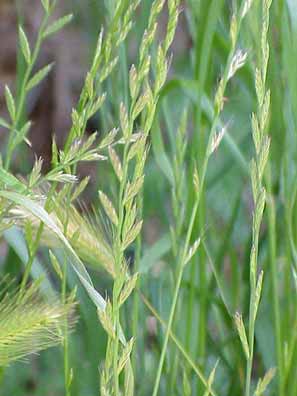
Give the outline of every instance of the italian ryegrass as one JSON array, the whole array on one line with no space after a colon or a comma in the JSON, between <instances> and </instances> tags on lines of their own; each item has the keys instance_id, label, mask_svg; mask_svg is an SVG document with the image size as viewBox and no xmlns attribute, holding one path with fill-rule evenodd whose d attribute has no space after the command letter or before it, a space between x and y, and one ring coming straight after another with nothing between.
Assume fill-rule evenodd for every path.
<instances>
[{"instance_id":1,"label":"italian ryegrass","mask_svg":"<svg viewBox=\"0 0 297 396\"><path fill-rule=\"evenodd\" d=\"M252 366L253 368L254 355L255 324L262 291L263 275L263 270L258 275L258 257L260 228L263 216L266 199L266 190L264 186L264 173L268 158L269 153L270 139L267 134L270 103L270 91L266 89L267 68L269 57L269 46L267 40L267 34L269 27L269 11L271 4L271 0L262 0L261 31L261 53L259 63L255 71L255 85L258 105L257 114L252 114L252 133L256 154L251 163L251 176L254 207L253 216L252 239L252 244L250 256L250 295L249 312L248 333L246 334L244 323L241 315L237 313L235 317L235 321L247 362L246 375L245 396L251 396ZM274 375L274 370L270 370L263 379L259 381L254 395L262 395Z\"/></svg>"},{"instance_id":2,"label":"italian ryegrass","mask_svg":"<svg viewBox=\"0 0 297 396\"><path fill-rule=\"evenodd\" d=\"M9 136L5 161L5 169L9 169L13 153L17 146L24 141L30 144L27 138L31 125L31 121L25 122L21 121L25 111L26 98L29 92L45 78L52 68L51 63L34 74L32 72L39 54L42 45L45 39L58 31L71 20L72 16L68 15L51 23L49 21L55 9L56 1L41 1L44 9L44 15L38 33L35 45L31 50L27 36L23 28L19 26L19 40L20 46L26 65L24 76L21 82L21 86L19 96L16 100L8 86L5 87L5 96L8 112L10 117L10 121L1 120L0 124L9 130Z\"/></svg>"},{"instance_id":3,"label":"italian ryegrass","mask_svg":"<svg viewBox=\"0 0 297 396\"><path fill-rule=\"evenodd\" d=\"M108 304L109 309L100 318L103 325L108 331L109 336L105 363L101 377L101 394L120 395L119 376L121 372L125 368L124 394L129 395L133 393L133 380L130 361L129 359L134 341L132 337L127 344L122 346L120 342L121 329L120 324L120 309L135 287L137 280L137 272L132 276L128 274L127 265L124 253L129 246L138 236L141 230L142 222L140 217L141 201L140 197L144 179L144 167L148 151L147 140L153 124L159 93L165 82L168 68L167 53L173 39L177 22L178 10L178 4L175 0L168 3L169 11L168 28L163 42L158 45L156 59L150 56L152 46L155 40L157 25L157 19L164 6L164 0L155 0L152 5L147 28L144 33L140 47L138 66L132 65L129 76L130 104L128 108L122 102L120 106L120 123L124 146L121 160L115 148L109 147L109 155L112 166L119 182L117 210L104 192L99 192L100 199L106 213L114 227L114 243L115 269L116 273L112 296L112 302ZM150 83L149 76L153 68L156 75L154 81ZM135 132L138 116L140 120L139 131Z\"/></svg>"},{"instance_id":4,"label":"italian ryegrass","mask_svg":"<svg viewBox=\"0 0 297 396\"><path fill-rule=\"evenodd\" d=\"M15 225L23 229L28 253L28 258L19 290L0 297L0 364L6 366L9 362L58 343L63 342L65 395L74 394L73 379L76 375L69 354L69 334L73 321L73 303L67 296L69 266L73 269L98 311L98 318L107 335L105 357L100 365L100 391L103 396L134 396L134 376L149 353L142 357L136 347L145 331L139 331L139 320L142 300L164 329L158 364L154 360L153 396L165 391L173 394L180 386L184 396L191 395L196 387L191 371L199 378L199 390L206 395L222 394L215 391L215 375L222 368L213 361L204 359L208 339L212 340L212 334L206 335L208 323L207 305L209 300L219 307L216 296L206 291L207 277L205 257L195 261L202 237L197 230L204 229L204 204L208 166L226 133L228 126L221 123L225 114L225 99L228 83L247 60L247 53L238 47L242 23L252 5L252 0L245 0L232 17L229 33L230 45L227 60L213 98L213 113L206 142L189 133L191 110L188 106L171 143L174 154L172 161L172 193L171 197L172 221L170 246L167 252L174 264L174 288L170 303L169 317L166 322L142 293L142 285L139 281L141 265L145 167L158 110L158 104L167 75L170 61L169 52L176 28L180 3L176 0L155 0L151 5L146 27L138 51L138 59L128 73L125 42L133 24L139 1L129 2L125 0L105 2L108 13L108 27L100 32L94 55L77 104L72 113L72 124L64 146L58 148L54 137L52 147L52 168L47 174L42 174L42 159L37 159L29 175L21 180L11 173L12 160L21 142L29 144L28 135L31 125L25 118L26 101L31 90L50 73L52 65L48 65L35 74L32 73L43 41L64 26L72 17L66 16L51 23L56 1L42 0L44 14L35 45L32 49L24 29L19 29L20 48L26 67L18 97L7 86L5 94L9 120L0 119L0 125L8 130L8 141L4 164L0 161L0 232ZM270 104L270 94L266 86L269 51L267 40L271 0L262 0L258 64L255 72L257 111L252 116L252 130L255 152L250 169L252 183L253 203L252 247L250 252L249 297L249 317L246 323L238 312L234 317L246 361L245 381L245 395L263 395L276 371L271 368L253 387L252 372L254 359L255 325L262 290L263 272L258 270L260 230L265 205L267 200L269 246L277 359L278 393L282 396L294 364L296 336L293 331L287 353L283 354L276 266L276 212L272 198L271 168L267 167L270 141L267 132ZM116 182L108 191L106 183L98 192L99 209L107 226L103 227L100 216L95 214L93 220L76 206L89 181L88 177L78 182L77 170L80 162L105 161L110 163ZM62 301L47 302L38 295L37 286L27 286L37 253L41 245L49 248L50 261L59 281L58 286ZM205 283L197 289L194 279L190 279L190 299L187 312L187 328L183 335L175 323L176 311L181 315L185 302L180 295L185 268L191 261L194 267L197 261L202 264L199 270L199 279ZM98 113L103 117L111 99L115 121L114 128L101 134L85 135L87 124ZM84 263L95 269L103 269L108 275L112 285L110 294L104 299L95 288ZM124 92L114 100L108 97L109 89L107 81L115 76L118 71L123 79ZM233 348L224 340L220 353L224 366L236 372L229 351ZM194 76L202 86L206 86L207 60L200 65L196 58ZM198 336L192 332L194 313L194 294L200 293ZM158 21L165 9L165 2L168 7L168 19L163 38L158 41ZM201 93L194 121L202 129L203 98ZM212 2L210 25L218 18L222 9ZM133 266L129 261L127 252L136 245ZM190 352L191 339L196 337L198 351ZM141 292L134 294L133 305L125 304L135 289ZM223 302L226 303L222 281L218 284ZM188 154L193 143L192 153L200 154L188 162ZM165 360L172 357L170 369L165 373ZM290 238L294 238L294 220L288 219L291 225ZM185 348L176 334L186 337ZM211 365L212 369L207 379L204 371ZM183 372L183 382L178 376L180 368ZM287 217L293 217L293 204ZM210 37L212 26L207 31L206 37ZM218 271L215 275L216 281L221 275ZM171 340L175 349L169 350ZM126 320L132 316L131 326ZM58 249L63 251L65 255L58 254ZM183 356L183 364L177 358ZM221 322L220 331L225 331ZM194 359L199 356L199 365Z\"/></svg>"},{"instance_id":5,"label":"italian ryegrass","mask_svg":"<svg viewBox=\"0 0 297 396\"><path fill-rule=\"evenodd\" d=\"M236 72L245 62L246 58L246 54L237 48L237 43L242 21L249 9L251 4L249 1L244 1L237 14L232 17L230 30L231 48L228 58L227 63L217 89L214 100L215 106L215 112L208 139L205 156L202 161L202 166L200 176L195 168L192 178L195 194L194 205L190 212L190 219L187 225L187 230L185 240L182 246L178 257L176 282L166 331L162 349L154 387L153 396L157 396L159 388L169 337L172 327L182 280L185 267L197 251L200 243L200 238L196 237L194 244L190 245L195 220L198 212L201 196L205 181L208 163L211 156L218 147L225 133L225 128L218 130L219 120L221 114L224 106L224 95L228 81L233 77ZM209 384L207 384L207 391L214 395L214 392Z\"/></svg>"},{"instance_id":6,"label":"italian ryegrass","mask_svg":"<svg viewBox=\"0 0 297 396\"><path fill-rule=\"evenodd\" d=\"M5 168L1 172L9 171L10 164L15 150L19 144L25 141L30 145L27 136L31 126L31 122L26 120L25 110L27 97L31 90L37 85L50 73L52 67L51 63L34 74L32 72L38 57L42 44L45 39L58 31L70 21L72 16L68 15L50 23L50 19L55 9L56 1L42 0L44 15L40 26L38 32L34 48L32 50L26 34L23 28L19 26L19 42L21 51L26 65L24 75L20 84L20 90L18 98L14 98L12 93L8 86L5 87L5 97L8 111L10 118L10 123L1 119L1 125L7 128L9 132L5 162ZM20 298L26 286L31 270L35 256L37 252L44 227L44 225L41 221L35 236L33 236L29 221L26 228L26 235L29 257L22 280L19 294ZM34 184L40 179L41 161L37 161L30 177L28 187L34 187ZM55 180L51 187L45 207L47 208L54 193L55 187L59 180ZM64 345L67 341L67 331L64 332ZM66 303L66 293L63 294L63 303ZM61 172L57 172L55 176L61 176ZM30 341L25 339L24 343L28 342L28 346ZM67 318L65 315L65 323L67 323Z\"/></svg>"},{"instance_id":7,"label":"italian ryegrass","mask_svg":"<svg viewBox=\"0 0 297 396\"><path fill-rule=\"evenodd\" d=\"M37 85L50 72L51 64L31 77L31 71L36 61L43 39L62 28L70 20L70 16L66 16L48 25L48 20L53 12L56 2L42 1L44 12L44 18L39 30L36 45L32 53L26 34L21 27L19 31L21 50L27 64L26 72L21 85L20 97L17 102L7 86L5 93L8 111L11 119L11 124L1 119L1 125L9 129L9 136L5 164L5 168L1 168L1 180L2 188L10 190L6 193L2 190L2 217L5 227L11 226L11 219L17 217L23 221L29 254L29 258L26 267L21 286L22 293L25 289L36 253L41 242L45 223L56 240L67 246L72 256L71 260L76 262L74 268L98 309L105 310L105 301L94 289L90 278L80 260L64 235L69 237L74 246L75 232L74 227L77 221L78 213L70 204L83 190L87 183L83 180L78 187L74 187L77 164L83 161L93 161L106 159L98 152L112 144L116 133L112 130L94 150L95 134L91 135L87 140L83 139L87 121L99 110L103 103L105 98L104 94L97 95L100 86L112 71L117 62L117 58L114 54L116 49L125 38L131 27L131 18L137 2L126 8L124 2L119 2L115 12L114 18L106 35L100 34L94 58L85 82L77 108L72 113L73 124L63 150L59 151L53 139L52 170L44 176L41 173L42 160L37 160L27 181L21 182L9 173L9 167L13 153L19 143L28 140L26 136L31 126L29 122L17 129L24 111L26 99L29 91ZM72 372L69 367L68 348L68 324L65 316L64 339L65 395L70 395ZM62 300L66 302L66 288L67 260L65 255L62 271L55 256L51 254L51 260L61 279L61 286ZM84 222L86 228L88 232L83 241L80 240L79 246L86 252L85 244L101 238L95 238L89 223ZM106 254L101 255L100 262L109 264L109 271L113 274L112 260L110 253L105 248ZM48 189L46 200L38 191L43 185ZM35 216L40 222L39 226L30 221L30 215ZM62 201L70 209L63 212L59 209ZM56 188L58 184L65 185L58 194ZM72 215L69 221L69 211ZM98 251L102 252L101 245ZM15 195L16 191L20 194Z\"/></svg>"}]
</instances>

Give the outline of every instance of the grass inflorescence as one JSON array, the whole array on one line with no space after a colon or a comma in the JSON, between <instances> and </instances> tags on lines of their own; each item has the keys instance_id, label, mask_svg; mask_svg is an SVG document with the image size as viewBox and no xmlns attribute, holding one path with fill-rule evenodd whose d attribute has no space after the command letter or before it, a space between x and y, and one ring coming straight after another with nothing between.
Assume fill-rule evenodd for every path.
<instances>
[{"instance_id":1,"label":"grass inflorescence","mask_svg":"<svg viewBox=\"0 0 297 396\"><path fill-rule=\"evenodd\" d=\"M0 125L5 135L0 161L0 228L4 258L0 263L0 385L7 394L25 394L21 381L31 363L37 368L36 386L40 392L45 380L50 390L51 377L57 375L57 393L68 396L98 394L103 396L196 395L295 396L297 391L296 365L297 357L296 273L297 269L296 213L296 82L294 57L297 53L295 2L239 0L227 5L221 0L181 1L175 0L86 2L82 20L94 25L88 27L94 49L77 101L70 115L70 126L62 145L53 130L50 168L45 170L42 158L36 158L25 175L16 165L19 150L31 150L31 125L27 111L31 93L53 73L55 65L50 63L38 70L38 60L45 41L68 25L73 17L72 13L56 19L58 2L54 0L41 0L42 18L33 42L24 22L18 29L19 55L23 69L18 71L18 90L6 85L3 89L6 116L0 118ZM86 162L93 167L96 180L80 176ZM59 344L61 354L55 349L45 350ZM75 16L77 3L70 6ZM39 363L47 370L43 376Z\"/></svg>"}]
</instances>

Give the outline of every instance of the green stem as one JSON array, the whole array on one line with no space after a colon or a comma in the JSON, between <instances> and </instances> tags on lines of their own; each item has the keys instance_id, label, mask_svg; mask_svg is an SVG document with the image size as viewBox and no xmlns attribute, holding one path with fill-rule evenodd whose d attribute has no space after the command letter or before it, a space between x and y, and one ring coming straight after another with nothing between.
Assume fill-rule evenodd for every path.
<instances>
[{"instance_id":1,"label":"green stem","mask_svg":"<svg viewBox=\"0 0 297 396\"><path fill-rule=\"evenodd\" d=\"M152 396L157 396L159 388L162 370L164 364L167 347L172 326L176 308L179 293L185 265L184 265L190 242L193 227L199 203L199 196L198 196L194 207L192 213L188 230L184 247L183 252L178 267L177 281L176 282L173 298L170 311L167 329L166 328L165 336L162 349L159 363L155 381L154 388Z\"/></svg>"},{"instance_id":2,"label":"green stem","mask_svg":"<svg viewBox=\"0 0 297 396\"><path fill-rule=\"evenodd\" d=\"M118 207L119 219L117 230L115 244L115 257L116 275L114 284L113 289L113 318L116 335L114 342L113 349L113 376L114 384L115 396L119 396L119 386L118 365L119 347L120 325L120 321L119 302L118 300L120 291L122 287L123 279L121 272L121 268L123 261L122 238L122 230L124 222L124 199L125 189L127 184L128 168L128 163L127 158L129 146L127 143L124 147L123 160L123 174L122 179L120 183L119 200L119 209Z\"/></svg>"},{"instance_id":3,"label":"green stem","mask_svg":"<svg viewBox=\"0 0 297 396\"><path fill-rule=\"evenodd\" d=\"M18 125L23 113L25 104L27 89L27 85L31 75L32 70L38 57L43 39L43 35L49 18L51 13L46 13L44 18L39 29L35 47L33 51L32 57L30 62L27 67L21 86L20 91L20 95L18 103L16 116L11 127L8 142L7 149L7 153L5 161L5 169L7 170L9 169L12 156L15 146L15 135Z\"/></svg>"},{"instance_id":4,"label":"green stem","mask_svg":"<svg viewBox=\"0 0 297 396\"><path fill-rule=\"evenodd\" d=\"M64 340L63 344L64 356L64 377L65 395L67 396L71 396L71 389L70 391L71 384L71 380L69 366L69 347L68 330L68 326L67 319L65 319ZM65 256L64 261L63 269L62 290L62 303L65 304L66 302L67 279L67 261Z\"/></svg>"},{"instance_id":5,"label":"green stem","mask_svg":"<svg viewBox=\"0 0 297 396\"><path fill-rule=\"evenodd\" d=\"M20 287L20 299L22 295L22 291L24 291L26 285L29 278L33 263L37 252L44 227L44 223L40 223L39 227L38 228L35 240L32 249L28 249L29 256L28 260L26 264L25 271L23 275L22 280Z\"/></svg>"},{"instance_id":6,"label":"green stem","mask_svg":"<svg viewBox=\"0 0 297 396\"><path fill-rule=\"evenodd\" d=\"M253 358L254 352L254 334L255 330L254 311L254 304L253 297L255 292L255 288L253 287L252 286L249 308L249 358L247 362L246 377L246 379L245 396L250 396L251 381L252 375Z\"/></svg>"},{"instance_id":7,"label":"green stem","mask_svg":"<svg viewBox=\"0 0 297 396\"><path fill-rule=\"evenodd\" d=\"M279 396L284 396L283 369L282 339L281 328L280 310L278 294L278 281L279 277L277 269L276 256L276 224L275 205L273 197L272 192L271 169L268 163L267 178L267 190L268 194L267 207L268 223L269 245L269 256L270 270L272 289L273 314L274 316L275 340L276 351L278 366L278 376Z\"/></svg>"},{"instance_id":8,"label":"green stem","mask_svg":"<svg viewBox=\"0 0 297 396\"><path fill-rule=\"evenodd\" d=\"M207 390L212 396L216 396L216 394L209 385L202 372L200 368L197 366L179 340L172 331L171 329L169 333L170 337L184 358L189 365L193 370L195 373ZM156 318L165 329L165 330L168 329L168 326L156 310L146 298L144 295L139 292L140 295L143 302Z\"/></svg>"},{"instance_id":9,"label":"green stem","mask_svg":"<svg viewBox=\"0 0 297 396\"><path fill-rule=\"evenodd\" d=\"M24 275L23 274L19 295L21 296L24 289L26 285L29 278L33 263L39 246L43 231L44 227L44 223L40 223L37 231L34 243L31 249L28 249L29 258L26 264ZM57 185L56 181L55 183L53 183L48 194L45 206L46 211L50 202L55 191Z\"/></svg>"},{"instance_id":10,"label":"green stem","mask_svg":"<svg viewBox=\"0 0 297 396\"><path fill-rule=\"evenodd\" d=\"M199 63L198 48L196 43L196 56L194 70L195 78L198 82L199 94L198 104L195 108L195 124L199 131L201 136L199 140L193 140L193 157L194 165L197 160L197 154L199 161L203 158L201 167L202 173L205 173L208 161L208 152L210 145L211 139L215 132L219 119L219 110L215 109L216 113L213 121L209 140L205 148L205 138L203 132L201 123L202 113L202 98L208 70L208 63L212 40L215 29L213 28L220 13L223 1L213 1L209 4L208 23L204 35L201 52L203 55ZM197 261L193 259L190 272L190 292L187 313L186 344L188 349L190 345L191 333L192 315L194 304L194 298L196 285ZM203 293L200 301L199 318L199 335L197 349L197 354L200 358L204 356L206 337L205 333L206 317L206 307L205 290L202 289ZM228 81L228 75L231 63L234 55L242 21L242 10L245 4L243 0L237 19L238 24L235 34L234 42L228 57L227 63L222 77L223 85L224 92ZM206 269L205 255L201 251L199 263L199 281L202 288L206 283L205 279ZM200 233L204 223L204 208L201 206L199 226ZM204 182L201 185L201 195L206 195L203 190ZM199 42L198 37L195 42Z\"/></svg>"},{"instance_id":11,"label":"green stem","mask_svg":"<svg viewBox=\"0 0 297 396\"><path fill-rule=\"evenodd\" d=\"M132 326L132 330L134 339L137 339L138 332L139 312L139 297L137 293L134 293L133 302L133 309ZM135 259L134 262L135 272L138 272L140 263L141 255L142 238L140 233L136 241ZM132 357L132 363L134 370L136 370L137 362L137 343L134 347L134 349ZM141 214L142 212L142 205L143 197L141 193L138 200L139 202L138 207ZM137 282L135 287L140 289L141 287L141 281L140 277L137 281Z\"/></svg>"},{"instance_id":12,"label":"green stem","mask_svg":"<svg viewBox=\"0 0 297 396\"><path fill-rule=\"evenodd\" d=\"M182 255L178 267L178 271L177 280L176 284L172 303L168 322L168 326L163 344L162 350L157 373L154 387L153 396L157 396L158 391L160 383L161 373L163 368L169 336L173 322L175 311L183 274L184 267L184 263L189 247L194 225L198 210L201 197L201 193L204 187L208 163L211 154L210 150L212 142L219 120L220 110L218 109L214 118L209 136L207 145L206 150L206 154L203 161L200 183L199 190L193 207L189 224L186 238ZM232 58L230 55L224 75L224 92L227 82L227 77Z\"/></svg>"}]
</instances>

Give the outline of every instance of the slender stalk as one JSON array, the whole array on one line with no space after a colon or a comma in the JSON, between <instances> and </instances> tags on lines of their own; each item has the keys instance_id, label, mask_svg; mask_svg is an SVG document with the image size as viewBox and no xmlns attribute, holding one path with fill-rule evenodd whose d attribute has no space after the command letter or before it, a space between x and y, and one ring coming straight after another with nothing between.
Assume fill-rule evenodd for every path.
<instances>
[{"instance_id":1,"label":"slender stalk","mask_svg":"<svg viewBox=\"0 0 297 396\"><path fill-rule=\"evenodd\" d=\"M193 164L197 158L204 158L205 142L205 133L201 124L202 108L202 95L205 90L205 86L213 38L215 33L217 20L219 16L223 4L222 0L212 0L209 6L206 24L200 53L198 46L200 39L200 33L197 25L196 47L195 54L194 77L198 82L199 92L199 97L197 105L195 108L195 125L199 132L199 139L193 140ZM190 346L190 338L193 318L192 317L194 310L194 298L196 285L197 269L199 268L199 282L203 290L199 305L199 332L197 350L196 355L201 358L204 354L205 346L205 332L203 327L206 321L205 317L206 311L205 300L205 287L206 281L205 277L206 271L206 264L204 252L201 250L199 257L199 267L195 258L192 260L190 272L190 287L189 296L187 304L187 319L186 342L188 350ZM202 231L205 219L204 204L201 204L199 212L199 230ZM205 200L202 197L202 202Z\"/></svg>"},{"instance_id":2,"label":"slender stalk","mask_svg":"<svg viewBox=\"0 0 297 396\"><path fill-rule=\"evenodd\" d=\"M68 330L68 326L67 319L65 319L65 323L64 340L63 344L64 356L64 380L65 392L65 396L70 396L71 394L70 385L71 387L71 377L69 367L69 347ZM62 302L64 305L66 301L67 281L67 261L65 256L64 258L63 272L62 285L62 292L61 296L62 300Z\"/></svg>"},{"instance_id":3,"label":"slender stalk","mask_svg":"<svg viewBox=\"0 0 297 396\"><path fill-rule=\"evenodd\" d=\"M115 246L115 258L116 272L117 272L113 288L113 315L114 327L116 330L116 336L114 341L113 350L113 372L114 384L115 396L119 396L119 387L118 364L119 347L120 325L119 298L119 293L122 287L123 282L121 273L121 269L123 262L122 235L122 229L124 222L124 196L125 190L127 183L128 169L128 165L127 156L129 147L126 143L124 147L123 160L123 174L122 179L120 184L118 214L119 212L119 220L116 233Z\"/></svg>"},{"instance_id":4,"label":"slender stalk","mask_svg":"<svg viewBox=\"0 0 297 396\"><path fill-rule=\"evenodd\" d=\"M21 84L20 90L20 94L15 118L11 127L7 147L7 151L5 161L5 169L7 170L9 169L12 156L15 145L14 138L15 140L15 132L17 128L24 111L25 103L27 92L27 85L29 81L33 68L39 55L45 29L46 29L49 18L53 10L53 5L48 13L46 12L42 21L40 28L38 32L36 43L34 48L30 62L27 67L24 77Z\"/></svg>"},{"instance_id":5,"label":"slender stalk","mask_svg":"<svg viewBox=\"0 0 297 396\"><path fill-rule=\"evenodd\" d=\"M270 270L272 290L272 297L274 321L275 335L275 340L277 360L278 364L278 377L279 395L284 396L284 377L283 366L284 368L283 359L282 344L281 321L279 300L278 293L278 283L279 277L277 269L276 254L276 246L277 242L276 235L276 221L275 204L272 191L271 170L269 164L268 164L266 183L268 195L267 204L268 227L269 243L269 254Z\"/></svg>"},{"instance_id":6,"label":"slender stalk","mask_svg":"<svg viewBox=\"0 0 297 396\"><path fill-rule=\"evenodd\" d=\"M259 241L260 227L263 215L264 206L266 201L266 192L263 183L263 176L268 157L270 141L266 135L266 131L268 122L268 113L270 105L270 93L266 89L266 78L269 55L269 49L267 41L267 34L269 26L269 9L271 4L271 0L262 0L261 31L261 49L259 65L255 73L255 83L258 105L257 115L253 115L252 129L254 142L256 153L251 165L251 173L254 205L252 235L252 245L250 259L250 291L249 314L248 339L248 350L246 373L246 377L245 396L250 396L251 392L252 369L254 354L255 326L256 317L261 295L262 287L263 272L257 277ZM272 265L274 266L275 260L274 223L273 212L269 211L270 253L274 262ZM274 303L274 309L278 307ZM279 337L280 333L275 335Z\"/></svg>"},{"instance_id":7,"label":"slender stalk","mask_svg":"<svg viewBox=\"0 0 297 396\"><path fill-rule=\"evenodd\" d=\"M38 228L35 240L32 249L28 249L29 258L28 259L22 279L20 287L20 296L23 294L21 293L25 288L30 275L33 263L37 252L44 227L44 223L40 223L40 224Z\"/></svg>"},{"instance_id":8,"label":"slender stalk","mask_svg":"<svg viewBox=\"0 0 297 396\"><path fill-rule=\"evenodd\" d=\"M216 394L212 388L209 385L203 374L201 369L197 366L191 357L183 346L179 340L171 330L170 333L170 337L184 358L195 373L207 390L212 396L216 396ZM156 310L143 294L140 291L139 293L143 302L146 306L156 318L165 329L165 331L168 327L168 326Z\"/></svg>"},{"instance_id":9,"label":"slender stalk","mask_svg":"<svg viewBox=\"0 0 297 396\"><path fill-rule=\"evenodd\" d=\"M180 260L178 266L177 278L169 316L167 329L166 330L164 339L160 358L157 372L153 391L152 396L157 396L160 384L161 376L166 354L167 347L172 326L174 318L176 307L179 293L185 265L185 261L188 251L193 227L196 215L198 209L199 201L198 196L194 207L192 213L183 250L183 252Z\"/></svg>"},{"instance_id":10,"label":"slender stalk","mask_svg":"<svg viewBox=\"0 0 297 396\"><path fill-rule=\"evenodd\" d=\"M31 248L28 249L28 256L29 254L28 260L26 264L25 271L23 275L20 287L20 297L22 294L22 292L25 288L29 278L34 260L37 253L44 228L44 223L41 222L39 225L34 242ZM47 199L45 205L45 209L47 209L50 202L56 189L57 183L53 183L47 196Z\"/></svg>"},{"instance_id":11,"label":"slender stalk","mask_svg":"<svg viewBox=\"0 0 297 396\"><path fill-rule=\"evenodd\" d=\"M137 340L138 332L138 326L140 314L139 309L140 309L139 298L138 294L136 292L133 297L133 306L132 325L132 329L133 337ZM134 265L136 274L139 270L140 261L141 257L142 239L141 233L136 240L135 256ZM137 347L138 343L134 346L134 351L132 357L132 363L135 370L137 367ZM138 206L141 214L142 212L143 202L143 198L141 193L141 198L138 202ZM137 288L141 289L141 281L140 277L137 281L136 286Z\"/></svg>"},{"instance_id":12,"label":"slender stalk","mask_svg":"<svg viewBox=\"0 0 297 396\"><path fill-rule=\"evenodd\" d=\"M164 364L167 347L169 339L169 335L173 322L184 269L185 263L189 248L193 230L204 186L209 159L213 151L212 148L214 139L219 121L219 118L224 105L223 101L223 97L229 78L238 70L234 66L234 61L237 42L240 30L241 23L244 16L243 11L246 3L245 0L242 4L237 17L236 22L231 32L232 42L232 47L228 57L227 63L216 94L215 99L216 104L214 117L206 147L206 154L202 162L201 173L199 176L199 187L197 194L191 213L183 249L178 265L177 276L168 322L168 326L165 335L155 381L153 393L153 396L157 396L160 384L162 370Z\"/></svg>"}]
</instances>

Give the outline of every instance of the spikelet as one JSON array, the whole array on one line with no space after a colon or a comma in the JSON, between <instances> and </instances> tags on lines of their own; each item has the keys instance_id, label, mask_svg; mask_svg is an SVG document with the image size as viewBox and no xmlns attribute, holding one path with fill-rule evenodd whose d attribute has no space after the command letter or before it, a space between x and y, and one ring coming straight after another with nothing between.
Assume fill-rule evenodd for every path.
<instances>
[{"instance_id":1,"label":"spikelet","mask_svg":"<svg viewBox=\"0 0 297 396\"><path fill-rule=\"evenodd\" d=\"M67 322L67 330L71 329L75 322L74 309L75 305L71 297L65 304L61 304L58 300L47 302L43 300L38 291L38 283L34 283L27 289L23 291L15 290L12 292L5 292L0 303L0 366L7 366L13 361L26 358L29 355L40 351L60 343L63 341L63 327Z\"/></svg>"}]
</instances>

